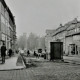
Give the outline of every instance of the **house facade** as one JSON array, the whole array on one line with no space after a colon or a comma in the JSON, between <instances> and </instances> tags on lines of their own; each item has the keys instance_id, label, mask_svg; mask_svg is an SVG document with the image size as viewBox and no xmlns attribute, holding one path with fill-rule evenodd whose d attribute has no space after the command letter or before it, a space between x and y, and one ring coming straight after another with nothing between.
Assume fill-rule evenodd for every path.
<instances>
[{"instance_id":1,"label":"house facade","mask_svg":"<svg viewBox=\"0 0 80 80\"><path fill-rule=\"evenodd\" d=\"M7 49L11 48L14 49L15 49L16 37L16 28L15 21L14 17L12 13L7 5L4 0L0 0L0 47L4 41L6 44Z\"/></svg>"},{"instance_id":2,"label":"house facade","mask_svg":"<svg viewBox=\"0 0 80 80\"><path fill-rule=\"evenodd\" d=\"M65 48L66 47L65 53L67 54L68 53L70 55L80 55L80 23L76 18L72 23L67 29L67 32L65 37L66 37L65 41L66 39L65 43L66 41L65 45L66 44Z\"/></svg>"},{"instance_id":3,"label":"house facade","mask_svg":"<svg viewBox=\"0 0 80 80\"><path fill-rule=\"evenodd\" d=\"M50 32L46 33L45 40L45 44L47 48L46 49L46 50L49 55L50 51L50 42L55 42L56 41L63 42L63 51L65 55L80 55L80 23L75 17L75 19L65 24L64 27L61 23L60 26L56 29L55 29L53 33L51 29L51 34Z\"/></svg>"}]
</instances>

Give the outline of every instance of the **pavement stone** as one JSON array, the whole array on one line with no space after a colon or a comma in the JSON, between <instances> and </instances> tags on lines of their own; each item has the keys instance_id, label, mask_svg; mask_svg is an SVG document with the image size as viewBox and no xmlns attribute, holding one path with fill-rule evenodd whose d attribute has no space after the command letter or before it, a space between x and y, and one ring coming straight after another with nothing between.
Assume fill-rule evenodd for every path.
<instances>
[{"instance_id":1,"label":"pavement stone","mask_svg":"<svg viewBox=\"0 0 80 80\"><path fill-rule=\"evenodd\" d=\"M25 69L15 70L4 71L0 71L0 80L80 80L80 65L76 65L68 63L61 62L63 63L57 62L52 62L48 61L47 63L47 61L40 58L41 59L35 59L36 61L36 65L39 65L37 67L33 67ZM34 60L33 57L32 59Z\"/></svg>"}]
</instances>

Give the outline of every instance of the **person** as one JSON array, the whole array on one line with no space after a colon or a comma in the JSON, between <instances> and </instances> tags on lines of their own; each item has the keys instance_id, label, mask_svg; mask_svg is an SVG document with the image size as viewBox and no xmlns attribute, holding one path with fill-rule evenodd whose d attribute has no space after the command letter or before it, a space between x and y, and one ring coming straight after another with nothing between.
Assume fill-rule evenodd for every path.
<instances>
[{"instance_id":1,"label":"person","mask_svg":"<svg viewBox=\"0 0 80 80\"><path fill-rule=\"evenodd\" d=\"M9 57L11 57L12 53L12 49L10 47L8 54L9 52Z\"/></svg>"},{"instance_id":2,"label":"person","mask_svg":"<svg viewBox=\"0 0 80 80\"><path fill-rule=\"evenodd\" d=\"M19 50L15 50L16 54L20 53L19 52Z\"/></svg>"},{"instance_id":3,"label":"person","mask_svg":"<svg viewBox=\"0 0 80 80\"><path fill-rule=\"evenodd\" d=\"M5 59L6 53L6 47L4 42L3 45L1 47L1 54L2 60L2 64L5 63Z\"/></svg>"},{"instance_id":4,"label":"person","mask_svg":"<svg viewBox=\"0 0 80 80\"><path fill-rule=\"evenodd\" d=\"M30 56L30 51L28 49L27 54L27 56Z\"/></svg>"},{"instance_id":5,"label":"person","mask_svg":"<svg viewBox=\"0 0 80 80\"><path fill-rule=\"evenodd\" d=\"M34 56L36 56L36 52L34 50Z\"/></svg>"},{"instance_id":6,"label":"person","mask_svg":"<svg viewBox=\"0 0 80 80\"><path fill-rule=\"evenodd\" d=\"M44 59L46 59L46 50L44 53Z\"/></svg>"},{"instance_id":7,"label":"person","mask_svg":"<svg viewBox=\"0 0 80 80\"><path fill-rule=\"evenodd\" d=\"M20 54L24 54L24 49L21 49L20 52Z\"/></svg>"}]
</instances>

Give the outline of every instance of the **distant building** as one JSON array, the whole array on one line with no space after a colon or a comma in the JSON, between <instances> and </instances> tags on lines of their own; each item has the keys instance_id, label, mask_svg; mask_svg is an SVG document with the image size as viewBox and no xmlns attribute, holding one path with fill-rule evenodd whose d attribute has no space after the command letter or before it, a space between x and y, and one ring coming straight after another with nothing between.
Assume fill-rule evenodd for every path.
<instances>
[{"instance_id":1,"label":"distant building","mask_svg":"<svg viewBox=\"0 0 80 80\"><path fill-rule=\"evenodd\" d=\"M50 42L58 41L63 42L63 50L66 56L67 55L80 55L80 22L75 18L74 20L67 23L63 26L61 23L60 25L57 29L53 30L48 30L50 31L46 30L46 33L45 40L46 42L45 43L47 52L50 53Z\"/></svg>"},{"instance_id":2,"label":"distant building","mask_svg":"<svg viewBox=\"0 0 80 80\"><path fill-rule=\"evenodd\" d=\"M12 13L7 5L4 0L0 0L0 44L1 46L3 41L4 43L5 41L7 49L11 48L15 49L16 37L16 28L15 21L14 17Z\"/></svg>"}]
</instances>

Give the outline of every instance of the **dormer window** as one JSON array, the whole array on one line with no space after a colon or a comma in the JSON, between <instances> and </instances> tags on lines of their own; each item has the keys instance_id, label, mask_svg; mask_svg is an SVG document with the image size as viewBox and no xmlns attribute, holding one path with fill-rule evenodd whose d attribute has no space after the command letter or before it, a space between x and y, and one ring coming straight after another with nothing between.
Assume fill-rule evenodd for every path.
<instances>
[{"instance_id":1,"label":"dormer window","mask_svg":"<svg viewBox=\"0 0 80 80\"><path fill-rule=\"evenodd\" d=\"M79 28L77 28L77 32L79 32Z\"/></svg>"},{"instance_id":2,"label":"dormer window","mask_svg":"<svg viewBox=\"0 0 80 80\"><path fill-rule=\"evenodd\" d=\"M77 29L75 27L75 32L77 32Z\"/></svg>"},{"instance_id":3,"label":"dormer window","mask_svg":"<svg viewBox=\"0 0 80 80\"><path fill-rule=\"evenodd\" d=\"M75 28L75 32L79 32L80 30L79 28Z\"/></svg>"}]
</instances>

